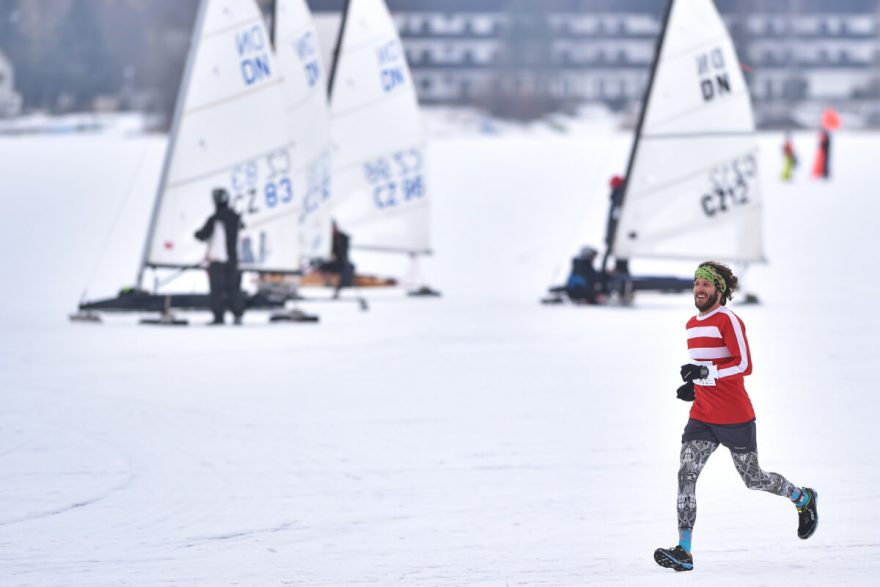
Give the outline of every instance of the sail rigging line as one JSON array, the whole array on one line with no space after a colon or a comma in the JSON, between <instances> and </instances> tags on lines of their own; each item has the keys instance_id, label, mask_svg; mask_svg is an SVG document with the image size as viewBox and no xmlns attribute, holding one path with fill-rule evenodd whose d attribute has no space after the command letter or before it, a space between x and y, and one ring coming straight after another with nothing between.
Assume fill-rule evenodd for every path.
<instances>
[{"instance_id":1,"label":"sail rigging line","mask_svg":"<svg viewBox=\"0 0 880 587\"><path fill-rule=\"evenodd\" d=\"M692 138L730 137L752 137L755 133L752 131L696 131L692 132L668 133L644 134L642 140L660 140L669 139ZM757 152L758 148L752 150Z\"/></svg>"},{"instance_id":2,"label":"sail rigging line","mask_svg":"<svg viewBox=\"0 0 880 587\"><path fill-rule=\"evenodd\" d=\"M348 164L334 167L337 173L345 171L361 166L364 162L360 161L356 161ZM374 155L374 160L381 158L392 157L396 154L401 152L401 148L396 150L388 151ZM423 148L427 148L427 141L423 141L412 145L403 150L409 150Z\"/></svg>"},{"instance_id":3,"label":"sail rigging line","mask_svg":"<svg viewBox=\"0 0 880 587\"><path fill-rule=\"evenodd\" d=\"M638 122L635 131L635 138L630 153L624 177L624 183L620 201L617 208L621 210L629 190L630 178L639 144L643 126L646 118L648 103L653 89L660 58L675 0L668 0L660 33L657 39L654 57L639 116ZM599 271L604 273L615 241L619 218L614 219L615 206L612 202L609 206L608 221L607 225L611 226L613 220L613 227L606 236L606 248Z\"/></svg>"},{"instance_id":4,"label":"sail rigging line","mask_svg":"<svg viewBox=\"0 0 880 587\"><path fill-rule=\"evenodd\" d=\"M180 179L166 185L166 190L176 189L182 186L215 176L221 174L226 171L231 167L245 164L256 159L263 158L283 150L288 149L296 145L296 139L295 140L282 144L268 151L256 155L248 159L230 163L198 175ZM299 171L307 168L309 165L302 165L296 168L291 168L292 171Z\"/></svg>"},{"instance_id":5,"label":"sail rigging line","mask_svg":"<svg viewBox=\"0 0 880 587\"><path fill-rule=\"evenodd\" d=\"M272 26L270 32L272 40L273 49L277 50L276 44L277 38L277 28L278 26L277 11L276 7L278 0L273 0L272 4L271 13L273 15L272 22ZM294 29L287 31L287 35L299 38L304 32L308 32L312 30L312 27L306 24L296 29Z\"/></svg>"},{"instance_id":6,"label":"sail rigging line","mask_svg":"<svg viewBox=\"0 0 880 587\"><path fill-rule=\"evenodd\" d=\"M135 181L138 179L142 167L151 144L147 141L138 159L134 170L129 180L129 183L111 221L110 230L106 232L104 241L98 252L95 262L87 278L86 285L83 295L84 300L89 286L93 281L98 269L102 263L105 253L109 246L112 237L116 232L122 212L125 208L134 190Z\"/></svg>"},{"instance_id":7,"label":"sail rigging line","mask_svg":"<svg viewBox=\"0 0 880 587\"><path fill-rule=\"evenodd\" d=\"M307 32L311 30L311 28L307 25L303 26L300 27L300 28L293 30L288 33L291 36L295 37L299 37L301 36L303 32ZM275 26L273 23L273 27Z\"/></svg>"},{"instance_id":8,"label":"sail rigging line","mask_svg":"<svg viewBox=\"0 0 880 587\"><path fill-rule=\"evenodd\" d=\"M172 267L178 270L162 279L156 278L155 284L155 290L157 291L163 287L171 283L188 271L196 269L201 269L205 268L204 262L198 262L200 263L174 267ZM152 266L155 268L160 268L157 266ZM173 268L171 267L161 267L164 268Z\"/></svg>"},{"instance_id":9,"label":"sail rigging line","mask_svg":"<svg viewBox=\"0 0 880 587\"><path fill-rule=\"evenodd\" d=\"M202 39L208 39L228 33L228 32L245 26L250 23L265 22L262 16L253 18L245 19L221 29L216 29L211 33L203 35Z\"/></svg>"},{"instance_id":10,"label":"sail rigging line","mask_svg":"<svg viewBox=\"0 0 880 587\"><path fill-rule=\"evenodd\" d=\"M334 117L339 119L371 107L377 104L384 102L389 98L385 95L382 95L375 99L367 102L362 102L355 106L347 109L334 111Z\"/></svg>"},{"instance_id":11,"label":"sail rigging line","mask_svg":"<svg viewBox=\"0 0 880 587\"><path fill-rule=\"evenodd\" d=\"M700 106L676 112L665 118L654 122L654 126L660 126L681 118L706 107L703 103ZM731 97L744 96L750 96L749 91L741 91L739 92L731 92L724 95ZM716 102L710 105L713 109L724 105L722 102Z\"/></svg>"},{"instance_id":12,"label":"sail rigging line","mask_svg":"<svg viewBox=\"0 0 880 587\"><path fill-rule=\"evenodd\" d=\"M670 227L668 229L652 233L651 237L660 237L665 238L670 236L674 236L681 233L682 227L687 225L680 226ZM730 219L731 218L747 214L751 211L739 208L731 208L726 213ZM664 258L677 258L665 253L653 255L650 253L644 253L639 255L640 257L651 258L649 257ZM699 256L689 257L683 256L678 258L700 258ZM660 238L655 239L660 241Z\"/></svg>"},{"instance_id":13,"label":"sail rigging line","mask_svg":"<svg viewBox=\"0 0 880 587\"><path fill-rule=\"evenodd\" d=\"M377 40L386 39L393 40L396 38L386 33L381 34L377 34L363 41L357 45L346 47L345 53L352 54L367 50L371 48ZM401 47L402 49L402 42Z\"/></svg>"},{"instance_id":14,"label":"sail rigging line","mask_svg":"<svg viewBox=\"0 0 880 587\"><path fill-rule=\"evenodd\" d=\"M668 181L653 186L649 188L638 190L635 193L639 198L668 188L685 180L697 177L715 168L728 162L730 160L726 159L719 162L712 163L705 167L696 170L688 174L679 176ZM759 149L755 148L744 152L748 154L757 154Z\"/></svg>"},{"instance_id":15,"label":"sail rigging line","mask_svg":"<svg viewBox=\"0 0 880 587\"><path fill-rule=\"evenodd\" d=\"M197 107L185 111L183 115L188 116L196 114L201 114L207 111L212 110L220 106L232 103L269 89L276 85L282 84L284 80L283 76L278 76L278 79L263 83L258 86L223 99L203 104Z\"/></svg>"},{"instance_id":16,"label":"sail rigging line","mask_svg":"<svg viewBox=\"0 0 880 587\"><path fill-rule=\"evenodd\" d=\"M253 229L268 225L269 225L280 220L285 220L288 215L286 212L281 211L271 215L268 213L264 214L264 217L258 220L251 220L246 224L246 228Z\"/></svg>"},{"instance_id":17,"label":"sail rigging line","mask_svg":"<svg viewBox=\"0 0 880 587\"><path fill-rule=\"evenodd\" d=\"M319 97L323 99L324 97L317 93L313 92L308 92L305 97L301 99L297 102L288 106L285 110L285 112L292 112L298 110L303 106L311 101L316 99ZM295 144L294 140L291 144ZM284 79L282 76L282 80Z\"/></svg>"},{"instance_id":18,"label":"sail rigging line","mask_svg":"<svg viewBox=\"0 0 880 587\"><path fill-rule=\"evenodd\" d=\"M192 264L158 263L151 263L147 266L152 269L179 269L180 271L174 274L161 283L164 285L183 274L186 270L201 269L207 266L203 260L198 263ZM268 268L254 268L247 265L240 265L238 269L240 272L259 273L257 274L268 273L290 275L302 275L302 271L298 269L297 270Z\"/></svg>"},{"instance_id":19,"label":"sail rigging line","mask_svg":"<svg viewBox=\"0 0 880 587\"><path fill-rule=\"evenodd\" d=\"M691 44L677 52L665 56L664 60L668 62L682 58L686 56L694 51L706 46L716 45L720 42L726 41L727 35L723 34L718 36L701 42L696 44Z\"/></svg>"},{"instance_id":20,"label":"sail rigging line","mask_svg":"<svg viewBox=\"0 0 880 587\"><path fill-rule=\"evenodd\" d=\"M201 0L193 28L193 34L178 91L177 99L175 105L172 125L169 132L169 140L151 215L137 276L137 287L142 289L145 268L148 262L159 217L162 201L162 196L167 185L170 168L176 147L177 135L183 115L184 108L197 53L202 41L196 33L201 33L204 27L209 0Z\"/></svg>"}]
</instances>

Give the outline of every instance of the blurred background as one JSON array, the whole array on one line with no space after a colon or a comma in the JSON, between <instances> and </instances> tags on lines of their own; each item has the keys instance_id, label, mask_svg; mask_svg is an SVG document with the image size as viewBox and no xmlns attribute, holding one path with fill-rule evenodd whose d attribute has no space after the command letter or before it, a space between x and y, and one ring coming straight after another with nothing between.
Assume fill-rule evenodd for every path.
<instances>
[{"instance_id":1,"label":"blurred background","mask_svg":"<svg viewBox=\"0 0 880 587\"><path fill-rule=\"evenodd\" d=\"M587 105L606 111L621 127L632 127L637 117L666 3L662 0L388 0L398 26L423 106L472 107L489 117L505 120L530 121L560 113L573 113ZM147 131L167 129L197 7L197 0L3 0L0 4L0 116L4 133L32 131L37 121L8 123L13 117L78 113L142 113ZM815 128L823 108L834 106L849 130L880 127L880 0L718 0L717 5L731 33L752 93L757 126L762 129ZM310 0L327 60L330 55L344 0ZM272 0L259 0L267 20L271 20ZM100 124L96 119L76 124Z\"/></svg>"},{"instance_id":2,"label":"blurred background","mask_svg":"<svg viewBox=\"0 0 880 587\"><path fill-rule=\"evenodd\" d=\"M163 169L169 127L197 10L198 0L0 0L0 250L4 250L0 366L0 586L69 585L428 585L679 585L682 578L656 566L650 554L676 537L676 484L681 432L689 407L673 396L687 352L683 326L694 310L691 295L640 294L633 305L538 304L549 287L561 284L584 248L604 249L615 178L626 170L667 0L388 0L412 70L428 137L431 255L421 267L442 298L411 298L401 290L369 293L370 309L316 297L306 309L320 314L320 325L269 324L266 313L248 311L243 328L208 328L208 312L195 313L191 328L141 327L131 315L111 316L102 324L66 320L79 301L132 291ZM699 573L709 585L874 585L880 573L876 496L880 459L874 449L880 406L870 365L880 363L880 320L871 311L852 317L859 293L880 285L866 258L876 247L880 168L874 162L880 127L880 0L715 0L736 45L759 127L755 142L766 262L749 269L749 285L762 303L734 306L747 325L756 370L747 384L759 418L762 465L823 493L822 528L806 543L795 536L795 509L775 496L745 490L726 455L714 457L700 481ZM325 60L331 56L344 0L309 0ZM692 260L635 258L632 273L692 275ZM410 258L379 261L356 252L351 259L367 274L403 276ZM839 114L831 167L816 133L828 109ZM207 275L189 271L184 291L208 291ZM674 158L691 163L698 148L689 147L650 167L645 178ZM683 172L717 188L713 173ZM258 1L268 23L273 1Z\"/></svg>"}]
</instances>

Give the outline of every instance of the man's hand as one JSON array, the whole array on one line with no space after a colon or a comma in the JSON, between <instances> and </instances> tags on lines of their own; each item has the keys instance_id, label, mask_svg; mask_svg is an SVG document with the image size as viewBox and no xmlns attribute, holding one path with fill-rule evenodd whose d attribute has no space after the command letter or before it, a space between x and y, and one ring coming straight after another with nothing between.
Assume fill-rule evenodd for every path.
<instances>
[{"instance_id":1,"label":"man's hand","mask_svg":"<svg viewBox=\"0 0 880 587\"><path fill-rule=\"evenodd\" d=\"M708 367L704 365L686 364L681 367L680 372L683 381L687 382L691 382L697 379L704 379L709 376L709 371Z\"/></svg>"},{"instance_id":2,"label":"man's hand","mask_svg":"<svg viewBox=\"0 0 880 587\"><path fill-rule=\"evenodd\" d=\"M691 402L695 400L694 382L688 382L680 386L677 390L677 398L684 401Z\"/></svg>"}]
</instances>

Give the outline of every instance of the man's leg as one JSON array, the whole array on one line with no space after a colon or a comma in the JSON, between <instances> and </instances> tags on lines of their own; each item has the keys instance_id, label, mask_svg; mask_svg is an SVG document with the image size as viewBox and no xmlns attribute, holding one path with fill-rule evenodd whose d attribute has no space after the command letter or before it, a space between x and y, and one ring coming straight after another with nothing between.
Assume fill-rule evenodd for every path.
<instances>
[{"instance_id":1,"label":"man's leg","mask_svg":"<svg viewBox=\"0 0 880 587\"><path fill-rule=\"evenodd\" d=\"M240 325L245 308L245 304L241 289L241 273L235 265L231 263L227 263L226 300L230 310L233 314L235 323Z\"/></svg>"},{"instance_id":2,"label":"man's leg","mask_svg":"<svg viewBox=\"0 0 880 587\"><path fill-rule=\"evenodd\" d=\"M680 468L678 474L678 498L677 502L678 524L680 539L679 543L686 551L690 552L692 530L695 522L697 506L695 494L696 482L708 459L718 447L718 443L706 440L689 440L682 443L680 458Z\"/></svg>"},{"instance_id":3,"label":"man's leg","mask_svg":"<svg viewBox=\"0 0 880 587\"><path fill-rule=\"evenodd\" d=\"M213 322L219 324L223 323L224 313L224 300L225 264L213 262L208 267L209 286L210 288L209 303L211 311L214 317Z\"/></svg>"},{"instance_id":4,"label":"man's leg","mask_svg":"<svg viewBox=\"0 0 880 587\"><path fill-rule=\"evenodd\" d=\"M679 544L671 548L658 548L654 554L655 561L661 566L678 571L688 571L693 570L693 558L691 554L691 541L692 531L696 516L696 506L695 489L697 480L709 457L718 448L718 443L708 440L691 439L683 440L682 444L678 477L678 499L677 504L679 535ZM685 437L689 434L688 428L685 429ZM689 423L689 427L695 426Z\"/></svg>"},{"instance_id":5,"label":"man's leg","mask_svg":"<svg viewBox=\"0 0 880 587\"><path fill-rule=\"evenodd\" d=\"M817 492L809 487L800 488L795 486L783 476L774 472L766 472L762 470L759 464L757 451L741 452L730 451L737 470L746 485L749 489L766 491L781 496L789 498L797 507L799 516L798 536L803 539L809 538L815 531L818 524L817 503Z\"/></svg>"},{"instance_id":6,"label":"man's leg","mask_svg":"<svg viewBox=\"0 0 880 587\"><path fill-rule=\"evenodd\" d=\"M764 491L787 497L791 499L796 490L800 492L793 484L784 477L774 472L766 472L762 470L759 464L757 451L741 452L730 451L737 471L746 485L750 489Z\"/></svg>"}]
</instances>

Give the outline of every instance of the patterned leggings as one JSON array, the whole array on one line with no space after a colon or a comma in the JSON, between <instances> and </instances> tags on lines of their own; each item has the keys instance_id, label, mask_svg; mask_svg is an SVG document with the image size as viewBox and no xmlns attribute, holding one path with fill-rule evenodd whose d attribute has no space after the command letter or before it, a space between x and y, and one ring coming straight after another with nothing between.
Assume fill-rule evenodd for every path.
<instances>
[{"instance_id":1,"label":"patterned leggings","mask_svg":"<svg viewBox=\"0 0 880 587\"><path fill-rule=\"evenodd\" d=\"M708 459L719 445L714 442L702 440L690 440L682 443L678 481L678 495L677 508L679 529L693 529L696 516L696 503L695 490L697 480ZM735 467L746 485L749 489L765 491L790 498L794 490L794 485L782 476L776 473L763 471L759 465L757 451L743 453L731 452Z\"/></svg>"}]
</instances>

